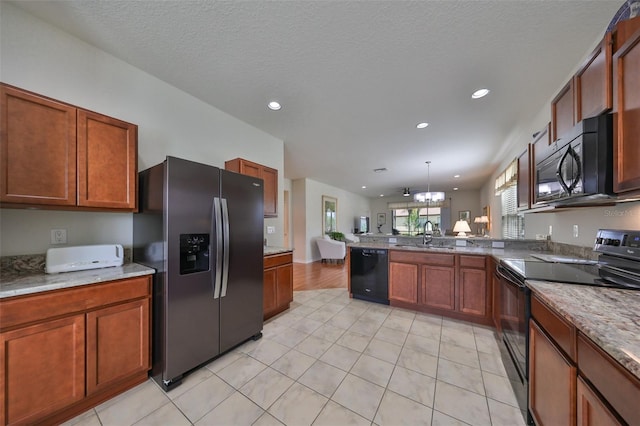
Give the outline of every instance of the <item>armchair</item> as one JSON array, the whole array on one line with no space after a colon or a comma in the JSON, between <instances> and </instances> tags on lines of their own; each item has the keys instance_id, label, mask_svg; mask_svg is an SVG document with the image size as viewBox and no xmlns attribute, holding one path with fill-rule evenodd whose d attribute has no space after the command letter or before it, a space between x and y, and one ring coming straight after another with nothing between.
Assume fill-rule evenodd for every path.
<instances>
[{"instance_id":1,"label":"armchair","mask_svg":"<svg viewBox=\"0 0 640 426\"><path fill-rule=\"evenodd\" d=\"M346 254L346 244L341 241L335 241L326 236L315 239L323 262L327 260L338 260L344 262Z\"/></svg>"}]
</instances>

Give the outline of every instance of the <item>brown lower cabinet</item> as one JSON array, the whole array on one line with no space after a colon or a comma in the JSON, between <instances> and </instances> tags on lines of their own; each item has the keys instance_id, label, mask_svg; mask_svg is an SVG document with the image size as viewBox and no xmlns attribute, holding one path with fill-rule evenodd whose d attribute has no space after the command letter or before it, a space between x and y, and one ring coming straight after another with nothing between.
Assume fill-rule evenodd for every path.
<instances>
[{"instance_id":1,"label":"brown lower cabinet","mask_svg":"<svg viewBox=\"0 0 640 426\"><path fill-rule=\"evenodd\" d=\"M0 424L56 424L72 417L146 380L151 365L150 334L151 276L145 276L9 298L0 300Z\"/></svg>"},{"instance_id":2,"label":"brown lower cabinet","mask_svg":"<svg viewBox=\"0 0 640 426\"><path fill-rule=\"evenodd\" d=\"M391 250L389 256L389 299L392 306L402 307L490 325L492 321L491 280L487 278L487 256L450 254L446 253L414 252Z\"/></svg>"},{"instance_id":3,"label":"brown lower cabinet","mask_svg":"<svg viewBox=\"0 0 640 426\"><path fill-rule=\"evenodd\" d=\"M263 314L265 320L289 308L290 303L293 299L293 276L292 253L288 253L271 255L264 257L264 281Z\"/></svg>"},{"instance_id":4,"label":"brown lower cabinet","mask_svg":"<svg viewBox=\"0 0 640 426\"><path fill-rule=\"evenodd\" d=\"M570 426L640 424L640 411L637 406L640 399L640 381L563 317L534 294L531 301L531 308L529 362L529 409L537 425L557 425L561 424Z\"/></svg>"}]
</instances>

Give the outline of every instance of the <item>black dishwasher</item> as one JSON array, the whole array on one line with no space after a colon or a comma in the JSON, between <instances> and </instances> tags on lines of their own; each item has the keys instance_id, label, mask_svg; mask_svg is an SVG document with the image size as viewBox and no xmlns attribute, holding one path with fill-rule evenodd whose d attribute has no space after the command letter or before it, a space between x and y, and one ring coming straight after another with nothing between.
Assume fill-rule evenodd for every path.
<instances>
[{"instance_id":1,"label":"black dishwasher","mask_svg":"<svg viewBox=\"0 0 640 426\"><path fill-rule=\"evenodd\" d=\"M384 249L362 248L350 247L350 268L351 292L354 298L385 304L389 305L388 292L388 250Z\"/></svg>"}]
</instances>

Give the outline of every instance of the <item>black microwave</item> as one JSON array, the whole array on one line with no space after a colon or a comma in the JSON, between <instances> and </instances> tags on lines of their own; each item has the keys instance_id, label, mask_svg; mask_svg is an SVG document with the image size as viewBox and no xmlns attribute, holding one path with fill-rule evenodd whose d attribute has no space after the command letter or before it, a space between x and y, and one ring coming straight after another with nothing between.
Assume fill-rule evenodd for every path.
<instances>
[{"instance_id":1,"label":"black microwave","mask_svg":"<svg viewBox=\"0 0 640 426\"><path fill-rule=\"evenodd\" d=\"M584 119L559 139L541 152L535 154L536 162L535 204L566 204L587 203L614 197L613 188L613 122L611 114L606 114L595 117Z\"/></svg>"}]
</instances>

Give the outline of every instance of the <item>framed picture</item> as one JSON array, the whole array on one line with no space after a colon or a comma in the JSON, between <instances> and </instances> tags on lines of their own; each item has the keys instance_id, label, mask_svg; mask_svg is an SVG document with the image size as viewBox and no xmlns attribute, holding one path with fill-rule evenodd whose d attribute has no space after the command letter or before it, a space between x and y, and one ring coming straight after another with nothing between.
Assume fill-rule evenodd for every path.
<instances>
[{"instance_id":1,"label":"framed picture","mask_svg":"<svg viewBox=\"0 0 640 426\"><path fill-rule=\"evenodd\" d=\"M386 214L384 213L378 213L377 216L377 223L378 225L382 225L386 224Z\"/></svg>"},{"instance_id":2,"label":"framed picture","mask_svg":"<svg viewBox=\"0 0 640 426\"><path fill-rule=\"evenodd\" d=\"M322 195L322 222L323 236L331 232L337 232L337 199L333 197Z\"/></svg>"},{"instance_id":3,"label":"framed picture","mask_svg":"<svg viewBox=\"0 0 640 426\"><path fill-rule=\"evenodd\" d=\"M486 206L484 206L482 210L482 215L487 217L489 221L490 222L486 223L486 231L489 232L491 228L491 223L490 206L488 205Z\"/></svg>"},{"instance_id":4,"label":"framed picture","mask_svg":"<svg viewBox=\"0 0 640 426\"><path fill-rule=\"evenodd\" d=\"M468 210L464 211L459 211L459 220L463 220L468 222L469 224L470 220L470 211Z\"/></svg>"}]
</instances>

